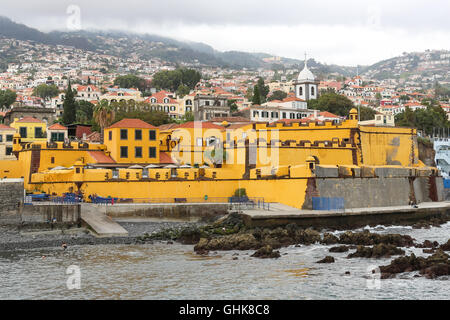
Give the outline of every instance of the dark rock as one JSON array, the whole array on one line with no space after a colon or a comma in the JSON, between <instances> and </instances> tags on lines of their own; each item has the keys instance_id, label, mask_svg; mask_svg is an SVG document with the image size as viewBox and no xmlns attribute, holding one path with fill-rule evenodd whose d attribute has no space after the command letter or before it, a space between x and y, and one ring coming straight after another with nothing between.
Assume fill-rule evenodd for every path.
<instances>
[{"instance_id":1,"label":"dark rock","mask_svg":"<svg viewBox=\"0 0 450 320\"><path fill-rule=\"evenodd\" d=\"M339 240L337 237L329 233L325 233L321 242L323 244L329 245L330 244L337 244Z\"/></svg>"},{"instance_id":2,"label":"dark rock","mask_svg":"<svg viewBox=\"0 0 450 320\"><path fill-rule=\"evenodd\" d=\"M264 258L278 258L281 256L279 252L280 251L273 251L273 249L271 246L267 245L263 247L262 247L255 252L255 253L251 255L251 257Z\"/></svg>"},{"instance_id":3,"label":"dark rock","mask_svg":"<svg viewBox=\"0 0 450 320\"><path fill-rule=\"evenodd\" d=\"M361 257L366 258L376 258L389 257L393 255L403 255L405 252L393 245L380 243L372 247L358 246L357 251L348 255L347 258Z\"/></svg>"},{"instance_id":4,"label":"dark rock","mask_svg":"<svg viewBox=\"0 0 450 320\"><path fill-rule=\"evenodd\" d=\"M316 262L317 263L334 263L335 261L334 257L330 256L326 256L325 258Z\"/></svg>"},{"instance_id":5,"label":"dark rock","mask_svg":"<svg viewBox=\"0 0 450 320\"><path fill-rule=\"evenodd\" d=\"M329 252L335 252L333 253L342 252L347 252L350 248L350 247L346 245L342 245L340 246L336 246L329 249Z\"/></svg>"},{"instance_id":6,"label":"dark rock","mask_svg":"<svg viewBox=\"0 0 450 320\"><path fill-rule=\"evenodd\" d=\"M426 240L421 244L416 245L417 248L431 248L433 249L438 247L439 245L440 244L436 241L432 242L430 240Z\"/></svg>"},{"instance_id":7,"label":"dark rock","mask_svg":"<svg viewBox=\"0 0 450 320\"><path fill-rule=\"evenodd\" d=\"M439 248L444 251L450 251L450 238L446 243L441 245Z\"/></svg>"},{"instance_id":8,"label":"dark rock","mask_svg":"<svg viewBox=\"0 0 450 320\"><path fill-rule=\"evenodd\" d=\"M434 253L435 251L435 249L423 249L422 252L424 253L431 254L429 253Z\"/></svg>"},{"instance_id":9,"label":"dark rock","mask_svg":"<svg viewBox=\"0 0 450 320\"><path fill-rule=\"evenodd\" d=\"M238 257L233 257L232 260L238 260Z\"/></svg>"},{"instance_id":10,"label":"dark rock","mask_svg":"<svg viewBox=\"0 0 450 320\"><path fill-rule=\"evenodd\" d=\"M444 275L449 275L450 265L449 256L441 250L437 250L434 254L426 258L422 257L417 257L412 253L410 256L402 257L395 259L387 266L380 266L381 276L382 279L391 278L395 277L396 274L406 272L410 272L419 270L420 274L428 278L435 278Z\"/></svg>"},{"instance_id":11,"label":"dark rock","mask_svg":"<svg viewBox=\"0 0 450 320\"><path fill-rule=\"evenodd\" d=\"M408 235L392 234L385 234L387 235L372 233L366 230L362 232L355 233L348 231L340 235L339 239L339 243L344 244L366 245L385 244L389 244L394 245L400 247L409 247L414 245L414 239Z\"/></svg>"}]
</instances>

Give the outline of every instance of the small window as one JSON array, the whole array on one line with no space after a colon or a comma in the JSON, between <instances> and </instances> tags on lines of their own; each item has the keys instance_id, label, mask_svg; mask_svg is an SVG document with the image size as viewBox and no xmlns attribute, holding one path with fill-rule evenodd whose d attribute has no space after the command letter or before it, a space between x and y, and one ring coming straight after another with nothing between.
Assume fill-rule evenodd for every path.
<instances>
[{"instance_id":1,"label":"small window","mask_svg":"<svg viewBox=\"0 0 450 320\"><path fill-rule=\"evenodd\" d=\"M12 147L6 147L5 153L7 156L11 155L13 150Z\"/></svg>"},{"instance_id":2,"label":"small window","mask_svg":"<svg viewBox=\"0 0 450 320\"><path fill-rule=\"evenodd\" d=\"M20 126L19 131L21 138L27 138L27 127L21 127Z\"/></svg>"},{"instance_id":3,"label":"small window","mask_svg":"<svg viewBox=\"0 0 450 320\"><path fill-rule=\"evenodd\" d=\"M135 158L142 158L142 147L135 147Z\"/></svg>"},{"instance_id":4,"label":"small window","mask_svg":"<svg viewBox=\"0 0 450 320\"><path fill-rule=\"evenodd\" d=\"M127 140L128 138L128 130L126 129L122 129L121 128L120 133L121 140Z\"/></svg>"},{"instance_id":5,"label":"small window","mask_svg":"<svg viewBox=\"0 0 450 320\"><path fill-rule=\"evenodd\" d=\"M156 140L156 131L154 130L149 130L149 140L152 141Z\"/></svg>"},{"instance_id":6,"label":"small window","mask_svg":"<svg viewBox=\"0 0 450 320\"><path fill-rule=\"evenodd\" d=\"M13 140L13 135L6 135L6 141L8 142L12 142Z\"/></svg>"},{"instance_id":7,"label":"small window","mask_svg":"<svg viewBox=\"0 0 450 320\"><path fill-rule=\"evenodd\" d=\"M35 138L42 138L43 136L43 132L41 127L35 127Z\"/></svg>"},{"instance_id":8,"label":"small window","mask_svg":"<svg viewBox=\"0 0 450 320\"><path fill-rule=\"evenodd\" d=\"M156 147L149 147L149 158L156 158Z\"/></svg>"},{"instance_id":9,"label":"small window","mask_svg":"<svg viewBox=\"0 0 450 320\"><path fill-rule=\"evenodd\" d=\"M3 135L0 135L0 142L3 142Z\"/></svg>"},{"instance_id":10,"label":"small window","mask_svg":"<svg viewBox=\"0 0 450 320\"><path fill-rule=\"evenodd\" d=\"M142 140L142 130L138 129L135 129L135 140Z\"/></svg>"},{"instance_id":11,"label":"small window","mask_svg":"<svg viewBox=\"0 0 450 320\"><path fill-rule=\"evenodd\" d=\"M54 164L55 162L55 157L51 157L51 163Z\"/></svg>"},{"instance_id":12,"label":"small window","mask_svg":"<svg viewBox=\"0 0 450 320\"><path fill-rule=\"evenodd\" d=\"M311 88L311 95L314 96L315 94L315 89L313 85Z\"/></svg>"},{"instance_id":13,"label":"small window","mask_svg":"<svg viewBox=\"0 0 450 320\"><path fill-rule=\"evenodd\" d=\"M300 96L303 95L303 87L299 87L299 94Z\"/></svg>"},{"instance_id":14,"label":"small window","mask_svg":"<svg viewBox=\"0 0 450 320\"><path fill-rule=\"evenodd\" d=\"M112 131L109 131L108 134L109 139L111 142L112 138Z\"/></svg>"},{"instance_id":15,"label":"small window","mask_svg":"<svg viewBox=\"0 0 450 320\"><path fill-rule=\"evenodd\" d=\"M124 146L121 146L120 149L120 157L123 158L128 158L128 147Z\"/></svg>"}]
</instances>

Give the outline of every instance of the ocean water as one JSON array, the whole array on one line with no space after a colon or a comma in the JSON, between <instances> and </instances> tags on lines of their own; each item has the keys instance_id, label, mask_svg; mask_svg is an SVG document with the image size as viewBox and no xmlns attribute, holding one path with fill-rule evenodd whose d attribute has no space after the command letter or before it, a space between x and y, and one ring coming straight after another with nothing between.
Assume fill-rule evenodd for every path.
<instances>
[{"instance_id":1,"label":"ocean water","mask_svg":"<svg viewBox=\"0 0 450 320\"><path fill-rule=\"evenodd\" d=\"M421 277L414 277L417 273L400 274L394 279L380 280L378 272L372 273L377 266L389 264L393 258L385 259L346 258L349 252L341 253L328 253L330 246L316 245L280 248L281 259L260 259L249 257L254 251L238 251L214 252L207 256L199 256L194 253L191 245L156 243L141 245L118 245L72 246L65 251L60 248L49 248L0 252L0 299L423 299L450 299L449 276L432 280ZM370 227L371 232L409 234L419 242L426 239L444 244L450 237L450 222L442 226L419 230L408 227ZM68 288L67 283L72 275L67 273L69 266L76 266L80 272L80 288ZM336 262L331 264L316 264L327 255L335 256ZM407 254L413 252L417 255L428 256L417 248L404 248Z\"/></svg>"}]
</instances>

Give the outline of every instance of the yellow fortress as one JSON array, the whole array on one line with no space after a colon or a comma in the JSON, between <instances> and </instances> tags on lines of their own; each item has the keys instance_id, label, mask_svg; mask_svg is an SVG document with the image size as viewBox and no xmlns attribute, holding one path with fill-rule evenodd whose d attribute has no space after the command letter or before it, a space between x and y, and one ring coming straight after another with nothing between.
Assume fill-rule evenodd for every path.
<instances>
[{"instance_id":1,"label":"yellow fortress","mask_svg":"<svg viewBox=\"0 0 450 320\"><path fill-rule=\"evenodd\" d=\"M105 129L105 144L92 144L73 142L23 142L19 134L14 135L13 152L18 160L0 160L0 177L23 178L27 192L59 195L72 191L82 195L85 201L89 201L89 196L115 197L119 201L136 202L175 201L192 202L196 199L226 199L234 194L237 189L245 189L247 196L263 198L267 202L276 202L298 208L313 209L313 198L342 198L346 208L403 205L413 202L442 201L443 183L436 168L427 167L419 160L416 129L405 128L364 126L359 125L357 111L352 109L347 120L341 123L331 122L254 123L239 125L230 125L224 121L221 126L206 122L192 122L179 125L166 125L158 128L136 119L125 119Z\"/></svg>"}]
</instances>

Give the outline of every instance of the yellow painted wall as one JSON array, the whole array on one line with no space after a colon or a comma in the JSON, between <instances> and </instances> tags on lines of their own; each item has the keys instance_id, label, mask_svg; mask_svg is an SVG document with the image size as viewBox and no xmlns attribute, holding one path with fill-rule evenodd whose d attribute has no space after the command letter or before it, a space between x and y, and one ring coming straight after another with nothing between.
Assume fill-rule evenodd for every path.
<instances>
[{"instance_id":1,"label":"yellow painted wall","mask_svg":"<svg viewBox=\"0 0 450 320\"><path fill-rule=\"evenodd\" d=\"M159 151L160 147L159 134L159 129L135 128L109 128L104 130L104 139L107 149L111 152L111 156L117 163L159 163ZM120 147L128 147L128 158L120 158ZM128 136L126 140L120 140L120 130L128 130ZM135 156L135 147L142 147L142 158L136 158ZM149 157L149 147L156 147L156 157L152 158ZM136 140L135 133L135 129L141 130L142 136L142 140ZM149 130L155 131L156 136L156 140L149 140ZM110 131L111 133L111 140L110 137Z\"/></svg>"},{"instance_id":2,"label":"yellow painted wall","mask_svg":"<svg viewBox=\"0 0 450 320\"><path fill-rule=\"evenodd\" d=\"M40 123L29 122L17 122L15 121L10 124L11 127L16 129L16 132L20 133L20 127L26 127L27 129L27 137L25 138L21 138L22 143L23 142L38 142L47 141L47 137L41 138L36 138L35 135L35 129L36 127L40 127L42 129L42 133L45 134L47 126L44 122Z\"/></svg>"}]
</instances>

